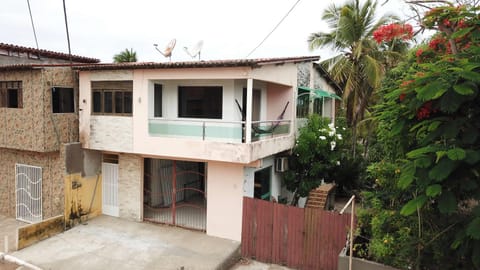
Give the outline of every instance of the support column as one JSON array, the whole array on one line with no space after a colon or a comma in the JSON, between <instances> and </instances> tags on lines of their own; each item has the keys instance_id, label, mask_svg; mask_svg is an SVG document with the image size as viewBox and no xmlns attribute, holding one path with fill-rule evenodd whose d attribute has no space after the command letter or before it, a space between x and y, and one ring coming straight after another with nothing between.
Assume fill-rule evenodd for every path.
<instances>
[{"instance_id":1,"label":"support column","mask_svg":"<svg viewBox=\"0 0 480 270\"><path fill-rule=\"evenodd\" d=\"M309 91L309 96L308 103L309 101L308 108L308 112L307 116L313 114L314 110L314 94L313 89L315 88L315 82L314 78L315 72L314 64L312 63L310 63L310 69L309 84L309 88L313 90L312 91Z\"/></svg>"},{"instance_id":2,"label":"support column","mask_svg":"<svg viewBox=\"0 0 480 270\"><path fill-rule=\"evenodd\" d=\"M246 99L247 97L246 108L246 124L245 122L246 130L246 143L251 143L252 118L252 114L253 86L253 79L249 78L248 80L247 78L247 92Z\"/></svg>"}]
</instances>

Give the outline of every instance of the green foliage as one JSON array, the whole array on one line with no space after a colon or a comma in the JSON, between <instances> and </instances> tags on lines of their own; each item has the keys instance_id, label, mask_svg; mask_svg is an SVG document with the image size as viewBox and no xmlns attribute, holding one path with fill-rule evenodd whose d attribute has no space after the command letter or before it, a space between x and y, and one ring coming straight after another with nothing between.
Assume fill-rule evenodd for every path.
<instances>
[{"instance_id":1,"label":"green foliage","mask_svg":"<svg viewBox=\"0 0 480 270\"><path fill-rule=\"evenodd\" d=\"M133 48L129 49L128 48L123 51L119 53L114 55L113 59L115 63L132 62L137 62L137 57L136 52L131 49Z\"/></svg>"},{"instance_id":2,"label":"green foliage","mask_svg":"<svg viewBox=\"0 0 480 270\"><path fill-rule=\"evenodd\" d=\"M322 118L315 114L310 116L305 127L301 128L292 154L289 160L289 169L284 176L284 181L288 190L294 192L302 197L307 196L309 191L321 184L322 179L326 182L339 182L348 187L352 187L349 183L355 180L354 176L358 177L358 167L355 162L348 158L348 135L347 130L340 119L337 127L330 123L330 119L326 118Z\"/></svg>"},{"instance_id":3,"label":"green foliage","mask_svg":"<svg viewBox=\"0 0 480 270\"><path fill-rule=\"evenodd\" d=\"M377 2L372 1L349 0L339 5L333 2L323 13L322 18L329 26L329 31L313 33L308 38L310 49L330 47L340 54L325 60L321 64L331 75L334 81L343 88L343 100L346 111L345 115L349 126L353 128L352 141L352 149L353 157L356 158L357 134L357 129L374 100L375 92L379 87L384 73L384 66L402 57L398 51L391 50L387 52L388 45L380 46L372 39L372 33L380 26L396 19L390 16L376 16Z\"/></svg>"},{"instance_id":4,"label":"green foliage","mask_svg":"<svg viewBox=\"0 0 480 270\"><path fill-rule=\"evenodd\" d=\"M475 204L480 198L480 105L480 20L477 7L462 6L458 7L448 6L435 8L425 15L424 24L441 31L434 35L428 44L411 53L407 61L389 72L384 82L382 103L376 107L379 130L377 136L387 160L399 167L399 173L389 180L391 197L375 189L375 197L380 199L382 208L375 213L381 221L375 221L376 216L372 214L370 225L372 231L371 254L385 262L396 263L386 243L382 247L381 242L408 238L412 241L404 243L416 252L412 256L414 260L403 258L405 264L426 269L472 269L480 266L480 260L473 257L480 252L480 210L476 211ZM398 226L388 229L382 228L391 222L380 218L386 209L391 209L398 215ZM394 236L391 229L401 231L401 226L412 227L414 223L419 231L410 239L406 233ZM399 203L393 207L385 204L392 199ZM380 233L373 233L380 227ZM440 258L441 254L449 259Z\"/></svg>"}]
</instances>

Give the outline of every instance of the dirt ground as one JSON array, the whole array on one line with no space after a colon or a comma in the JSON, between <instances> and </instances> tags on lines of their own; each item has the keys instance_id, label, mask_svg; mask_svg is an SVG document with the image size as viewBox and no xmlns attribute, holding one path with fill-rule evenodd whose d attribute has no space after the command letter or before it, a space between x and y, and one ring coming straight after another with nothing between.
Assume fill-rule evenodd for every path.
<instances>
[{"instance_id":1,"label":"dirt ground","mask_svg":"<svg viewBox=\"0 0 480 270\"><path fill-rule=\"evenodd\" d=\"M293 269L283 266L272 264L262 263L257 261L244 258L242 258L237 264L233 266L230 270L293 270Z\"/></svg>"},{"instance_id":2,"label":"dirt ground","mask_svg":"<svg viewBox=\"0 0 480 270\"><path fill-rule=\"evenodd\" d=\"M0 270L16 270L19 266L19 265L6 261L2 259L0 259Z\"/></svg>"}]
</instances>

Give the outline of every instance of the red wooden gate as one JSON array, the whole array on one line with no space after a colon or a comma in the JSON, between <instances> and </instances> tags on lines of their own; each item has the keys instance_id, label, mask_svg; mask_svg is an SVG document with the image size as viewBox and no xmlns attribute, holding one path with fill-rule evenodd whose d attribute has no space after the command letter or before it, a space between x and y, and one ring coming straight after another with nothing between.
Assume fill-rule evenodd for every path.
<instances>
[{"instance_id":1,"label":"red wooden gate","mask_svg":"<svg viewBox=\"0 0 480 270\"><path fill-rule=\"evenodd\" d=\"M255 259L259 261L284 265L294 268L301 269L337 270L338 255L345 244L350 225L350 214L340 214L319 209L305 209L244 197L243 204L242 249L242 256Z\"/></svg>"}]
</instances>

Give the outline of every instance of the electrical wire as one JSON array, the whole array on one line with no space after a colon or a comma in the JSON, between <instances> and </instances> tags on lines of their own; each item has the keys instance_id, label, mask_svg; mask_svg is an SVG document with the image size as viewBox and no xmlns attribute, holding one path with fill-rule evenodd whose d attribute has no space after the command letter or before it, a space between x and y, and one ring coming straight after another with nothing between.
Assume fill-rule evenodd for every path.
<instances>
[{"instance_id":1,"label":"electrical wire","mask_svg":"<svg viewBox=\"0 0 480 270\"><path fill-rule=\"evenodd\" d=\"M71 49L69 33L68 26L67 15L66 11L66 7L65 0L63 0L63 5L64 15L66 31L68 47L69 56L70 60L70 64L74 64L72 62L72 58Z\"/></svg>"},{"instance_id":2,"label":"electrical wire","mask_svg":"<svg viewBox=\"0 0 480 270\"><path fill-rule=\"evenodd\" d=\"M294 4L290 9L277 24L265 37L254 49L250 51L245 58L247 58L261 46L269 37L280 25L288 16L293 10L301 0L297 0Z\"/></svg>"},{"instance_id":3,"label":"electrical wire","mask_svg":"<svg viewBox=\"0 0 480 270\"><path fill-rule=\"evenodd\" d=\"M39 48L36 32L33 19L31 8L29 0L27 0L28 10L29 8L29 13L31 21L31 23L33 31L35 41L37 50L39 50Z\"/></svg>"}]
</instances>

